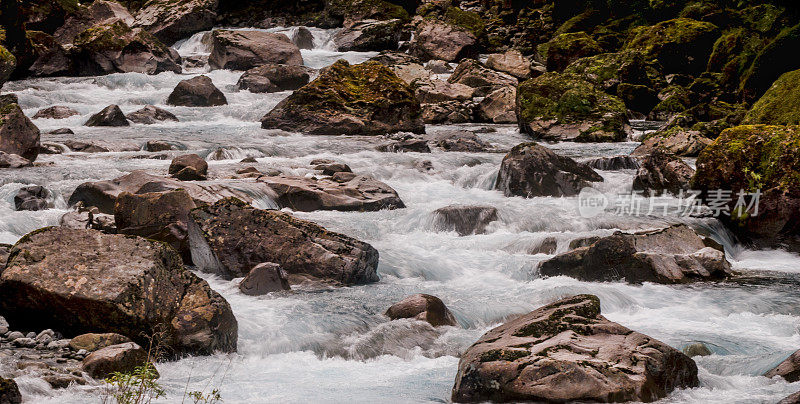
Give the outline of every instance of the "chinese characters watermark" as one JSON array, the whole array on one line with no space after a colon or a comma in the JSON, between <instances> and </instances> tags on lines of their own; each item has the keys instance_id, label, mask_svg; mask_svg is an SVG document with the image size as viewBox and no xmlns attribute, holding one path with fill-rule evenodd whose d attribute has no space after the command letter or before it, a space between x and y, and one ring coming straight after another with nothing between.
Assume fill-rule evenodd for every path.
<instances>
[{"instance_id":1,"label":"chinese characters watermark","mask_svg":"<svg viewBox=\"0 0 800 404\"><path fill-rule=\"evenodd\" d=\"M593 188L587 187L582 189L578 196L578 211L583 218L591 218L606 212L615 215L640 216L688 216L706 214L716 217L735 215L740 218L745 215L749 217L758 216L761 191L748 192L744 190L736 192L729 190L709 190L703 199L701 191L691 190L682 190L676 195L665 192L659 194L653 191L633 191L629 193L619 194L610 200L608 196Z\"/></svg>"}]
</instances>

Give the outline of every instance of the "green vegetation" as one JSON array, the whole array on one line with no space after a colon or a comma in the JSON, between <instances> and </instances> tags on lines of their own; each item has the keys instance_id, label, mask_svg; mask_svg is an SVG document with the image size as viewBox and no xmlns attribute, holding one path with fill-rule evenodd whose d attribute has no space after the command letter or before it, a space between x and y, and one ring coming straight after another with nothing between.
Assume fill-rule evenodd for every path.
<instances>
[{"instance_id":1,"label":"green vegetation","mask_svg":"<svg viewBox=\"0 0 800 404\"><path fill-rule=\"evenodd\" d=\"M719 31L716 25L687 18L679 18L658 23L652 26L645 26L634 29L631 34L631 38L626 45L625 49L634 49L643 51L649 56L656 58L663 65L665 73L675 72L688 73L696 73L704 70L713 46L719 35Z\"/></svg>"},{"instance_id":2,"label":"green vegetation","mask_svg":"<svg viewBox=\"0 0 800 404\"><path fill-rule=\"evenodd\" d=\"M596 41L584 32L559 34L548 42L539 46L539 53L546 56L548 70L561 71L565 69L570 63L580 58L595 55L602 52L602 49Z\"/></svg>"},{"instance_id":3,"label":"green vegetation","mask_svg":"<svg viewBox=\"0 0 800 404\"><path fill-rule=\"evenodd\" d=\"M788 71L800 69L800 52L796 52L800 47L800 24L784 29L778 36L761 50L745 73L743 74L739 90L743 98L749 101L754 101L766 92L772 84L782 74Z\"/></svg>"},{"instance_id":4,"label":"green vegetation","mask_svg":"<svg viewBox=\"0 0 800 404\"><path fill-rule=\"evenodd\" d=\"M447 23L467 29L469 31L478 38L484 35L485 25L484 21L477 13L463 10L457 7L449 7L445 13L444 18Z\"/></svg>"},{"instance_id":5,"label":"green vegetation","mask_svg":"<svg viewBox=\"0 0 800 404\"><path fill-rule=\"evenodd\" d=\"M796 70L782 75L770 88L752 107L745 116L744 123L749 124L790 125L795 125L800 124L800 84L800 70Z\"/></svg>"}]
</instances>

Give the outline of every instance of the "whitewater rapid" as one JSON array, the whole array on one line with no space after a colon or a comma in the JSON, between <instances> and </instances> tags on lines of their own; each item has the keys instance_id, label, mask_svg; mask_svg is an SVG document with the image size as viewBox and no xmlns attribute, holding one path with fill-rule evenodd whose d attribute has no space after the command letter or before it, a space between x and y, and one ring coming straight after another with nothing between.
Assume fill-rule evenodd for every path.
<instances>
[{"instance_id":1,"label":"whitewater rapid","mask_svg":"<svg viewBox=\"0 0 800 404\"><path fill-rule=\"evenodd\" d=\"M275 167L292 176L311 173L310 160L327 157L347 164L357 173L372 176L395 188L408 208L376 212L314 212L294 214L372 244L380 252L379 283L320 291L298 291L255 297L240 294L237 279L229 282L207 274L199 274L229 301L239 322L239 353L191 358L156 365L169 402L180 401L184 391L219 389L225 403L382 402L448 402L460 353L492 327L566 295L589 292L600 297L605 317L678 348L703 341L715 354L695 359L700 369L700 388L673 392L664 403L772 403L800 389L800 385L758 376L799 348L800 256L780 251L753 251L735 244L716 221L691 218L690 223L709 229L712 237L724 244L732 266L743 274L732 281L674 285L581 282L567 277L540 278L536 266L553 255L527 253L551 236L558 240L557 252L566 251L571 240L614 232L657 228L678 221L674 217L614 215L611 211L590 219L579 216L576 198L509 198L492 189L503 155L514 145L529 140L510 125L428 126L429 133L441 130L490 128L495 131L478 135L498 149L497 153L381 153L373 150L380 140L364 137L315 137L261 129L258 120L290 93L258 94L234 90L241 72L199 68L183 75L114 74L102 77L35 79L6 83L3 91L16 93L26 116L51 105L67 105L81 114L63 120L35 119L43 142L58 144L70 139L94 142L115 151L109 153L40 155L35 168L0 170L0 243L12 243L27 232L56 223L67 208L65 200L79 183L114 178L139 168L165 176L172 156L192 151L209 158L209 174L216 179L231 176L243 157L256 157L260 171ZM382 314L390 305L415 292L439 296L453 312L460 326L435 330L414 321L389 321ZM497 207L500 220L490 225L487 234L462 237L433 229L432 211L451 204L479 204ZM151 103L173 112L181 122L113 128L82 127L90 115L113 103L128 113ZM167 96L179 81L203 72L224 92L229 105L206 108L165 106ZM99 402L98 388L84 385L56 391L40 380L23 377L16 379L28 401L40 403ZM316 49L301 52L308 65L319 69L343 57L357 64L375 53L337 52L330 46L331 31L313 30ZM581 159L630 153L638 143L597 144L562 143L549 145L558 153ZM53 193L54 209L36 212L14 212L13 196L20 187L33 184L43 185ZM601 172L606 181L595 188L610 197L629 190L634 171ZM183 56L208 54L200 33L175 45ZM180 151L149 153L140 150L147 140L165 140L179 147ZM51 135L46 132L63 127L71 127L75 135ZM416 166L429 160L435 169L422 173Z\"/></svg>"}]
</instances>

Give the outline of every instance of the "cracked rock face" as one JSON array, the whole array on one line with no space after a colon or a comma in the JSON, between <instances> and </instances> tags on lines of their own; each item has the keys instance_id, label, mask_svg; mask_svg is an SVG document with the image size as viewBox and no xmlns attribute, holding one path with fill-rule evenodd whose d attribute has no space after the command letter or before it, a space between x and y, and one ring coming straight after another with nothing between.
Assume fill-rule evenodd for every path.
<instances>
[{"instance_id":1,"label":"cracked rock face","mask_svg":"<svg viewBox=\"0 0 800 404\"><path fill-rule=\"evenodd\" d=\"M452 396L453 402L512 401L555 402L586 401L612 402L633 401L651 402L663 397L676 388L695 387L699 384L695 362L679 351L659 341L608 320L600 314L600 300L594 295L578 295L547 305L489 331L463 354L460 361Z\"/></svg>"}]
</instances>

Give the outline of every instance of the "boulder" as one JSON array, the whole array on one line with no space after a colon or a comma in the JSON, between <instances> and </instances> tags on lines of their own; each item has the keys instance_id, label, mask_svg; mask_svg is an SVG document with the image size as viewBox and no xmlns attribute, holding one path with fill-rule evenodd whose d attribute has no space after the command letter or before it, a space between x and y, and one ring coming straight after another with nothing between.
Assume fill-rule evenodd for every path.
<instances>
[{"instance_id":1,"label":"boulder","mask_svg":"<svg viewBox=\"0 0 800 404\"><path fill-rule=\"evenodd\" d=\"M421 116L423 121L427 124L455 124L473 122L477 107L474 102L464 101L448 101L444 102L421 104Z\"/></svg>"},{"instance_id":2,"label":"boulder","mask_svg":"<svg viewBox=\"0 0 800 404\"><path fill-rule=\"evenodd\" d=\"M486 67L493 70L509 74L520 80L525 80L531 77L531 61L526 58L517 50L512 49L504 53L492 54L489 55L486 62Z\"/></svg>"},{"instance_id":3,"label":"boulder","mask_svg":"<svg viewBox=\"0 0 800 404\"><path fill-rule=\"evenodd\" d=\"M643 26L635 28L625 46L626 49L639 50L658 60L662 64L664 73L674 73L697 74L705 70L715 42L720 35L719 28L713 24L699 21L688 18L679 18L661 22L651 26Z\"/></svg>"},{"instance_id":4,"label":"boulder","mask_svg":"<svg viewBox=\"0 0 800 404\"><path fill-rule=\"evenodd\" d=\"M57 129L52 130L47 134L54 134L58 135L69 134L74 134L74 131L68 128L59 128ZM43 144L41 148L49 147L53 145L54 144L50 143L46 145ZM61 154L59 153L50 153L53 154ZM47 153L42 152L46 155Z\"/></svg>"},{"instance_id":5,"label":"boulder","mask_svg":"<svg viewBox=\"0 0 800 404\"><path fill-rule=\"evenodd\" d=\"M256 209L235 198L226 198L211 205L192 210L189 228L193 262L202 270L214 272L227 279L246 276L255 265L265 262L277 263L288 273L290 283L297 284L309 278L340 285L364 284L377 281L378 251L368 244L338 233L331 232L313 223L295 218L289 214L280 211Z\"/></svg>"},{"instance_id":6,"label":"boulder","mask_svg":"<svg viewBox=\"0 0 800 404\"><path fill-rule=\"evenodd\" d=\"M697 387L699 383L697 367L693 360L662 342L608 320L600 314L600 300L594 295L577 295L557 301L508 322L487 332L461 356L452 395L453 402L514 401L553 402L609 402L636 401L651 402L667 396L673 389Z\"/></svg>"},{"instance_id":7,"label":"boulder","mask_svg":"<svg viewBox=\"0 0 800 404\"><path fill-rule=\"evenodd\" d=\"M755 104L751 108L747 113L742 123L747 124L790 125L796 125L800 124L800 96L796 90L800 84L800 70L796 70L781 75Z\"/></svg>"},{"instance_id":8,"label":"boulder","mask_svg":"<svg viewBox=\"0 0 800 404\"><path fill-rule=\"evenodd\" d=\"M31 329L54 328L69 336L92 332L114 332L128 337L140 344L148 344L147 336L155 336L159 344L171 354L209 354L218 350L229 352L236 351L237 323L227 302L201 279L183 267L179 254L165 244L133 236L111 235L92 230L51 227L38 230L25 236L13 247L6 267L0 276L0 287L3 291L0 301L0 312L15 329Z\"/></svg>"},{"instance_id":9,"label":"boulder","mask_svg":"<svg viewBox=\"0 0 800 404\"><path fill-rule=\"evenodd\" d=\"M450 62L459 60L466 57L472 57L477 55L477 41L474 35L467 29L446 23L441 21L429 20L423 20L418 26L414 39L410 47L410 53L424 61L435 59L445 60Z\"/></svg>"},{"instance_id":10,"label":"boulder","mask_svg":"<svg viewBox=\"0 0 800 404\"><path fill-rule=\"evenodd\" d=\"M701 356L707 356L712 355L711 351L704 343L698 342L685 346L682 350L683 353L690 357Z\"/></svg>"},{"instance_id":11,"label":"boulder","mask_svg":"<svg viewBox=\"0 0 800 404\"><path fill-rule=\"evenodd\" d=\"M29 167L33 165L31 161L20 156L15 154L10 154L0 151L0 168L18 168Z\"/></svg>"},{"instance_id":12,"label":"boulder","mask_svg":"<svg viewBox=\"0 0 800 404\"><path fill-rule=\"evenodd\" d=\"M147 366L153 366L148 364L148 352L134 342L127 342L102 348L90 354L83 360L82 369L93 378L101 380L110 376L114 373L129 373L134 371L136 367Z\"/></svg>"},{"instance_id":13,"label":"boulder","mask_svg":"<svg viewBox=\"0 0 800 404\"><path fill-rule=\"evenodd\" d=\"M409 318L427 322L435 327L442 326L457 326L458 324L454 316L442 301L438 297L426 294L416 294L405 298L401 301L392 305L384 314L393 320Z\"/></svg>"},{"instance_id":14,"label":"boulder","mask_svg":"<svg viewBox=\"0 0 800 404\"><path fill-rule=\"evenodd\" d=\"M424 139L412 137L402 139L390 142L377 146L376 150L384 152L395 152L393 153L404 152L432 153L428 143L428 141Z\"/></svg>"},{"instance_id":15,"label":"boulder","mask_svg":"<svg viewBox=\"0 0 800 404\"><path fill-rule=\"evenodd\" d=\"M174 146L166 141L152 140L148 140L144 146L144 150L150 152L157 152L173 150Z\"/></svg>"},{"instance_id":16,"label":"boulder","mask_svg":"<svg viewBox=\"0 0 800 404\"><path fill-rule=\"evenodd\" d=\"M667 191L678 195L682 190L688 190L694 171L690 166L677 156L667 153L660 149L655 149L651 153L640 158L640 166L633 180L633 189L645 191Z\"/></svg>"},{"instance_id":17,"label":"boulder","mask_svg":"<svg viewBox=\"0 0 800 404\"><path fill-rule=\"evenodd\" d=\"M40 130L25 115L17 103L16 96L12 95L4 95L0 97L0 152L4 152L8 154L17 155L27 160L34 161L38 155L40 144Z\"/></svg>"},{"instance_id":18,"label":"boulder","mask_svg":"<svg viewBox=\"0 0 800 404\"><path fill-rule=\"evenodd\" d=\"M515 87L507 86L509 87L503 87L488 94L478 105L478 113L481 119L487 122L501 124L517 123L516 112L516 98L517 92Z\"/></svg>"},{"instance_id":19,"label":"boulder","mask_svg":"<svg viewBox=\"0 0 800 404\"><path fill-rule=\"evenodd\" d=\"M524 143L514 147L503 159L498 176L495 188L502 191L507 196L535 197L540 196L573 196L578 194L582 188L591 186L591 182L602 182L603 178L587 165L576 161L568 157L560 156L549 149L536 143Z\"/></svg>"},{"instance_id":20,"label":"boulder","mask_svg":"<svg viewBox=\"0 0 800 404\"><path fill-rule=\"evenodd\" d=\"M516 78L507 74L498 72L487 68L475 59L466 59L461 61L454 71L452 75L448 78L448 82L466 85L475 88L475 97L485 96L494 91L506 87L516 87L518 82Z\"/></svg>"},{"instance_id":21,"label":"boulder","mask_svg":"<svg viewBox=\"0 0 800 404\"><path fill-rule=\"evenodd\" d=\"M697 157L702 150L714 141L702 135L699 131L688 130L678 127L657 132L648 136L643 140L642 144L635 149L632 154L636 156L643 156L653 152L654 150L659 149L674 155L686 157Z\"/></svg>"},{"instance_id":22,"label":"boulder","mask_svg":"<svg viewBox=\"0 0 800 404\"><path fill-rule=\"evenodd\" d=\"M50 195L49 191L45 188L41 186L28 186L20 189L14 197L14 204L17 211L27 210L28 211L35 211L47 209L50 205L48 198Z\"/></svg>"},{"instance_id":23,"label":"boulder","mask_svg":"<svg viewBox=\"0 0 800 404\"><path fill-rule=\"evenodd\" d=\"M779 404L800 404L800 392L797 392L786 397L777 403Z\"/></svg>"},{"instance_id":24,"label":"boulder","mask_svg":"<svg viewBox=\"0 0 800 404\"><path fill-rule=\"evenodd\" d=\"M286 272L278 264L272 263L261 263L252 268L245 278L240 282L239 287L240 291L247 295L262 295L278 291L287 290L291 290Z\"/></svg>"},{"instance_id":25,"label":"boulder","mask_svg":"<svg viewBox=\"0 0 800 404\"><path fill-rule=\"evenodd\" d=\"M92 2L84 11L71 14L67 19L64 24L55 31L53 35L60 44L65 45L72 44L77 36L84 31L94 26L107 24L117 21L121 21L128 25L134 24L135 19L125 7L118 2L110 1L98 0Z\"/></svg>"},{"instance_id":26,"label":"boulder","mask_svg":"<svg viewBox=\"0 0 800 404\"><path fill-rule=\"evenodd\" d=\"M59 226L73 229L92 229L100 231L107 234L116 234L117 230L113 215L102 213L96 207L84 208L82 206L76 211L72 211L65 214L60 218Z\"/></svg>"},{"instance_id":27,"label":"boulder","mask_svg":"<svg viewBox=\"0 0 800 404\"><path fill-rule=\"evenodd\" d=\"M546 59L546 67L548 71L563 71L570 64L575 61L584 57L592 56L603 52L603 50L597 42L585 32L580 32L564 33L556 36L546 43L540 46L539 51Z\"/></svg>"},{"instance_id":28,"label":"boulder","mask_svg":"<svg viewBox=\"0 0 800 404\"><path fill-rule=\"evenodd\" d=\"M247 90L254 93L274 92L292 90L296 90L309 83L311 69L303 66L292 65L266 64L246 71L240 78L237 83L237 88L241 90Z\"/></svg>"},{"instance_id":29,"label":"boulder","mask_svg":"<svg viewBox=\"0 0 800 404\"><path fill-rule=\"evenodd\" d=\"M103 153L111 151L103 146L92 143L82 142L84 141L72 140L71 139L63 141L63 144L68 147L71 151L89 153Z\"/></svg>"},{"instance_id":30,"label":"boulder","mask_svg":"<svg viewBox=\"0 0 800 404\"><path fill-rule=\"evenodd\" d=\"M158 107L151 105L147 105L142 108L127 115L127 119L134 123L145 124L153 124L162 121L170 121L177 122L178 118L170 112Z\"/></svg>"},{"instance_id":31,"label":"boulder","mask_svg":"<svg viewBox=\"0 0 800 404\"><path fill-rule=\"evenodd\" d=\"M661 66L643 50L629 49L618 52L610 53L602 53L594 56L581 58L570 64L563 72L578 76L610 94L616 94L618 86L622 84L642 86L656 90L668 86L661 70ZM680 87L676 86L673 90Z\"/></svg>"},{"instance_id":32,"label":"boulder","mask_svg":"<svg viewBox=\"0 0 800 404\"><path fill-rule=\"evenodd\" d=\"M309 50L314 48L314 39L313 35L309 29L301 25L293 34L291 39L294 44L300 49L307 49Z\"/></svg>"},{"instance_id":33,"label":"boulder","mask_svg":"<svg viewBox=\"0 0 800 404\"><path fill-rule=\"evenodd\" d=\"M467 131L454 131L449 130L438 132L427 137L432 144L446 151L461 152L485 152L491 150L491 145L484 142L473 132Z\"/></svg>"},{"instance_id":34,"label":"boulder","mask_svg":"<svg viewBox=\"0 0 800 404\"><path fill-rule=\"evenodd\" d=\"M104 126L113 127L128 126L130 125L126 117L117 105L112 104L108 106L101 111L91 116L84 125L87 126Z\"/></svg>"},{"instance_id":35,"label":"boulder","mask_svg":"<svg viewBox=\"0 0 800 404\"><path fill-rule=\"evenodd\" d=\"M396 191L383 182L367 177L354 174L350 172L336 172L329 178L318 178L275 176L264 176L259 178L258 182L266 184L272 191L274 201L282 208L290 208L297 211L334 210L343 211L376 211L386 209L404 208L405 206Z\"/></svg>"},{"instance_id":36,"label":"boulder","mask_svg":"<svg viewBox=\"0 0 800 404\"><path fill-rule=\"evenodd\" d=\"M344 28L333 37L333 41L340 52L355 51L361 52L391 50L397 50L402 33L403 23L400 19L394 19L382 21L372 20L364 20Z\"/></svg>"},{"instance_id":37,"label":"boulder","mask_svg":"<svg viewBox=\"0 0 800 404\"><path fill-rule=\"evenodd\" d=\"M283 100L261 120L262 128L269 129L279 129L313 135L380 135L402 131L417 133L424 133L425 128L421 118L420 106L411 89L388 68L379 63L370 61L352 66L344 60L339 60L321 72L318 78Z\"/></svg>"},{"instance_id":38,"label":"boulder","mask_svg":"<svg viewBox=\"0 0 800 404\"><path fill-rule=\"evenodd\" d=\"M116 333L89 333L76 336L70 339L68 344L69 348L75 351L84 350L88 352L93 352L109 346L131 342L130 338Z\"/></svg>"},{"instance_id":39,"label":"boulder","mask_svg":"<svg viewBox=\"0 0 800 404\"><path fill-rule=\"evenodd\" d=\"M451 74L454 70L452 66L447 62L443 60L430 60L423 66L433 74ZM501 71L503 70L496 68L492 68L495 70Z\"/></svg>"},{"instance_id":40,"label":"boulder","mask_svg":"<svg viewBox=\"0 0 800 404\"><path fill-rule=\"evenodd\" d=\"M202 75L180 81L167 100L167 104L178 106L201 107L227 105L227 100L223 93L215 86L209 77Z\"/></svg>"},{"instance_id":41,"label":"boulder","mask_svg":"<svg viewBox=\"0 0 800 404\"><path fill-rule=\"evenodd\" d=\"M760 98L772 85L783 74L800 68L800 55L795 52L800 44L800 23L784 29L770 42L765 45L760 45L752 51L757 52L755 58L747 69L742 73L739 88L740 98L747 102L751 102Z\"/></svg>"},{"instance_id":42,"label":"boulder","mask_svg":"<svg viewBox=\"0 0 800 404\"><path fill-rule=\"evenodd\" d=\"M36 119L64 119L76 115L81 115L78 111L68 107L56 105L38 110L36 114L31 118Z\"/></svg>"},{"instance_id":43,"label":"boulder","mask_svg":"<svg viewBox=\"0 0 800 404\"><path fill-rule=\"evenodd\" d=\"M0 377L0 403L5 404L22 404L22 396L16 382L12 379L8 379Z\"/></svg>"},{"instance_id":44,"label":"boulder","mask_svg":"<svg viewBox=\"0 0 800 404\"><path fill-rule=\"evenodd\" d=\"M131 29L126 23L119 19L111 23L93 26L80 33L74 40L70 54L73 61L78 75L85 76L101 75L115 73L127 73L131 72L153 74L170 71L176 73L181 73L181 58L175 50L166 46L157 39L147 32L140 28Z\"/></svg>"},{"instance_id":45,"label":"boulder","mask_svg":"<svg viewBox=\"0 0 800 404\"><path fill-rule=\"evenodd\" d=\"M420 103L434 103L450 101L464 101L472 99L475 93L475 89L467 85L456 83L450 83L444 80L432 79L422 79L414 82L415 94Z\"/></svg>"},{"instance_id":46,"label":"boulder","mask_svg":"<svg viewBox=\"0 0 800 404\"><path fill-rule=\"evenodd\" d=\"M259 31L253 31L213 30L211 36L211 54L209 58L209 65L214 69L247 70L267 63L274 64L303 65L303 60L299 49L286 35Z\"/></svg>"},{"instance_id":47,"label":"boulder","mask_svg":"<svg viewBox=\"0 0 800 404\"><path fill-rule=\"evenodd\" d=\"M208 164L203 158L196 154L186 154L174 158L169 167L168 171L171 176L182 181L188 181L205 180L207 176Z\"/></svg>"},{"instance_id":48,"label":"boulder","mask_svg":"<svg viewBox=\"0 0 800 404\"><path fill-rule=\"evenodd\" d=\"M498 212L496 208L489 206L474 206L450 205L437 209L434 213L433 225L435 230L440 231L454 231L463 236L485 233L487 226L492 222L498 220Z\"/></svg>"},{"instance_id":49,"label":"boulder","mask_svg":"<svg viewBox=\"0 0 800 404\"><path fill-rule=\"evenodd\" d=\"M401 80L410 85L415 85L416 80L424 81L431 78L431 72L422 65L419 59L411 55L404 53L392 51L384 51L369 60L374 61L382 64L391 69Z\"/></svg>"},{"instance_id":50,"label":"boulder","mask_svg":"<svg viewBox=\"0 0 800 404\"><path fill-rule=\"evenodd\" d=\"M9 78L16 67L16 60L15 56L4 47L5 46L0 45L0 89L2 86Z\"/></svg>"},{"instance_id":51,"label":"boulder","mask_svg":"<svg viewBox=\"0 0 800 404\"><path fill-rule=\"evenodd\" d=\"M190 211L197 206L186 190L182 189L170 190L171 191L134 194L125 191L117 196L114 211L114 219L118 233L139 236L167 243L182 255L185 262L190 262L191 257L189 248L187 227Z\"/></svg>"},{"instance_id":52,"label":"boulder","mask_svg":"<svg viewBox=\"0 0 800 404\"><path fill-rule=\"evenodd\" d=\"M771 378L779 376L786 380L787 382L792 383L800 381L800 350L793 353L786 359L775 367L764 374L765 377Z\"/></svg>"},{"instance_id":53,"label":"boulder","mask_svg":"<svg viewBox=\"0 0 800 404\"><path fill-rule=\"evenodd\" d=\"M517 117L521 131L534 137L549 140L592 142L624 141L631 132L627 117L627 109L621 100L598 89L591 83L574 74L549 72L538 77L521 83L517 90Z\"/></svg>"},{"instance_id":54,"label":"boulder","mask_svg":"<svg viewBox=\"0 0 800 404\"><path fill-rule=\"evenodd\" d=\"M156 1L146 1L142 8L136 13L135 26L143 28L165 43L174 43L181 39L189 37L198 32L211 29L217 16L216 10L218 5L218 0L193 0L177 2L173 2L154 0Z\"/></svg>"},{"instance_id":55,"label":"boulder","mask_svg":"<svg viewBox=\"0 0 800 404\"><path fill-rule=\"evenodd\" d=\"M587 165L597 170L613 170L634 169L638 169L640 166L640 162L636 157L622 155L618 156L608 157L594 159L586 162Z\"/></svg>"},{"instance_id":56,"label":"boulder","mask_svg":"<svg viewBox=\"0 0 800 404\"><path fill-rule=\"evenodd\" d=\"M30 75L36 77L73 76L76 74L75 67L75 63L70 52L65 47L58 43L54 37L43 32L29 30L25 33L33 48L33 54L31 58L33 62L27 70Z\"/></svg>"},{"instance_id":57,"label":"boulder","mask_svg":"<svg viewBox=\"0 0 800 404\"><path fill-rule=\"evenodd\" d=\"M314 168L314 170L321 171L323 175L332 176L337 173L341 172L348 173L352 173L352 169L346 164L342 163L338 163L331 161L322 161L316 160L311 162L311 164Z\"/></svg>"},{"instance_id":58,"label":"boulder","mask_svg":"<svg viewBox=\"0 0 800 404\"><path fill-rule=\"evenodd\" d=\"M731 268L722 250L706 245L712 245L685 225L675 225L664 229L630 234L618 232L610 236L601 238L587 247L582 247L559 255L541 264L540 273L545 276L556 276L563 275L590 282L617 281L624 280L631 283L653 282L671 284L724 279L732 274Z\"/></svg>"}]
</instances>

